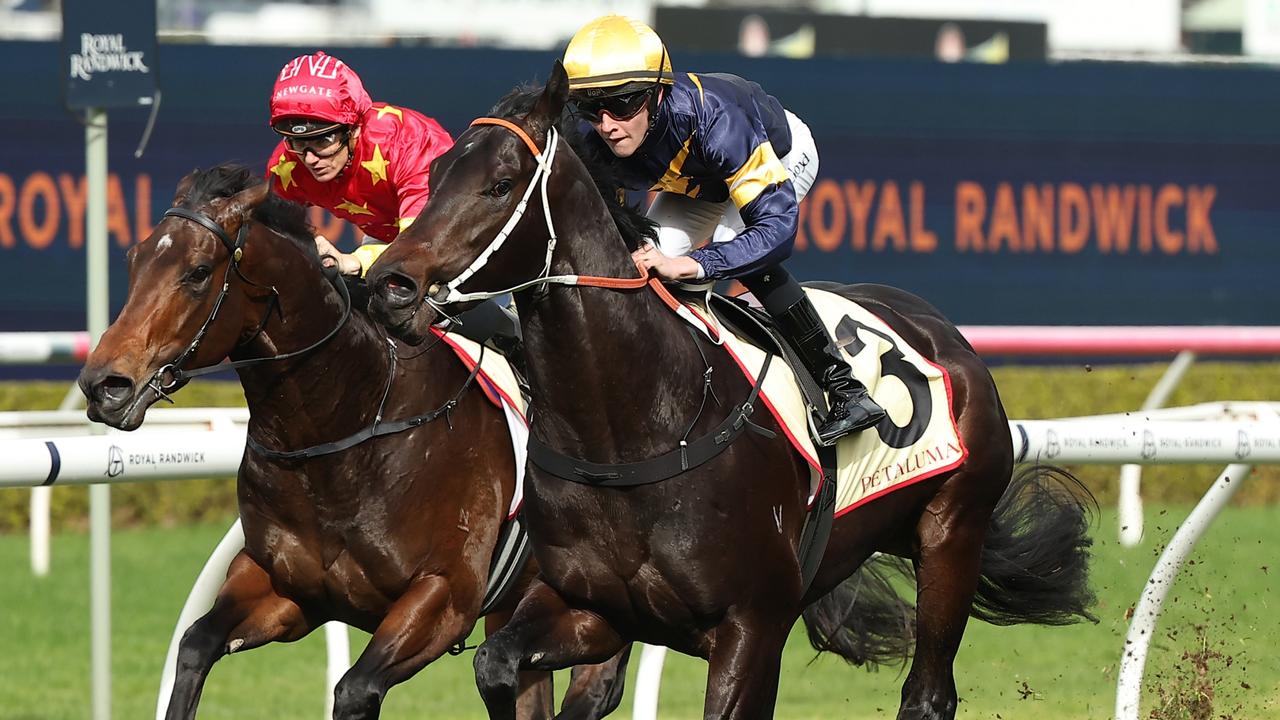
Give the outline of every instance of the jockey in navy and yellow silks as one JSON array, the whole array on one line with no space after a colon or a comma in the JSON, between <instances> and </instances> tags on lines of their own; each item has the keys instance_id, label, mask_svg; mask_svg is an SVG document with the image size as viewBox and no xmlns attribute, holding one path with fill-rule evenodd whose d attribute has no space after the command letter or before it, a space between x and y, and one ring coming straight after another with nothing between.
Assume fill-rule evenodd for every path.
<instances>
[{"instance_id":1,"label":"jockey in navy and yellow silks","mask_svg":"<svg viewBox=\"0 0 1280 720\"><path fill-rule=\"evenodd\" d=\"M755 294L828 394L830 410L818 427L818 441L828 445L843 435L875 425L885 414L851 372L797 281L779 264L791 254L797 230L800 200L812 185L818 169L818 153L807 126L757 84L733 75L675 72L664 44L652 29L636 20L611 14L589 22L571 39L562 60L569 79L571 105L593 130L598 141L613 154L621 181L629 189L659 191L647 215L659 225L657 246L642 247L633 254L639 264L667 280L736 279Z\"/></svg>"}]
</instances>

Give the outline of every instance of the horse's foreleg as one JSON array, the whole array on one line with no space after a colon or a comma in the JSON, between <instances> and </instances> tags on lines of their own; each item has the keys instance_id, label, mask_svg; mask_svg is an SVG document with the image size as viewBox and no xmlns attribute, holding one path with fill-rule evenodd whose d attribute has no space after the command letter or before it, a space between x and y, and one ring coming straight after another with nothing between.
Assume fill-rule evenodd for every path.
<instances>
[{"instance_id":1,"label":"horse's foreleg","mask_svg":"<svg viewBox=\"0 0 1280 720\"><path fill-rule=\"evenodd\" d=\"M773 617L731 616L715 629L709 662L704 718L721 720L741 720L749 718L772 718L776 700L782 654L792 618L785 620Z\"/></svg>"},{"instance_id":2,"label":"horse's foreleg","mask_svg":"<svg viewBox=\"0 0 1280 720\"><path fill-rule=\"evenodd\" d=\"M475 610L464 610L455 605L454 588L448 579L438 576L429 576L416 581L390 608L356 662L340 680L335 689L334 720L362 720L378 717L383 699L389 688L409 678L465 637L475 622Z\"/></svg>"},{"instance_id":3,"label":"horse's foreleg","mask_svg":"<svg viewBox=\"0 0 1280 720\"><path fill-rule=\"evenodd\" d=\"M951 720L955 717L958 701L954 678L953 663L962 639L978 579L987 520L979 511L961 507L964 503L945 503L936 498L919 520L920 557L916 564L917 586L917 634L915 654L903 688L898 720Z\"/></svg>"},{"instance_id":4,"label":"horse's foreleg","mask_svg":"<svg viewBox=\"0 0 1280 720\"><path fill-rule=\"evenodd\" d=\"M572 672L570 685L566 692L559 718L563 720L595 720L605 717L616 709L621 702L632 645L628 644L611 659L603 663L575 666Z\"/></svg>"},{"instance_id":5,"label":"horse's foreleg","mask_svg":"<svg viewBox=\"0 0 1280 720\"><path fill-rule=\"evenodd\" d=\"M556 670L578 664L604 662L619 651L625 643L615 630L596 614L569 607L561 596L543 582L536 580L519 604L511 621L483 642L477 650L474 661L477 685L492 719L515 720L519 688L520 670Z\"/></svg>"},{"instance_id":6,"label":"horse's foreleg","mask_svg":"<svg viewBox=\"0 0 1280 720\"><path fill-rule=\"evenodd\" d=\"M555 699L552 673L547 671L526 671L519 672L516 706L516 717L532 720L550 719L554 714L554 705ZM514 612L514 608L492 612L485 616L485 637L490 637L509 622Z\"/></svg>"},{"instance_id":7,"label":"horse's foreleg","mask_svg":"<svg viewBox=\"0 0 1280 720\"><path fill-rule=\"evenodd\" d=\"M166 715L167 720L189 720L194 717L204 683L213 664L226 654L251 649L276 640L295 640L306 635L313 628L301 610L294 602L276 594L265 571L242 552L236 556L228 570L228 578L221 588L211 611L195 622L185 633L179 645L174 686Z\"/></svg>"}]
</instances>

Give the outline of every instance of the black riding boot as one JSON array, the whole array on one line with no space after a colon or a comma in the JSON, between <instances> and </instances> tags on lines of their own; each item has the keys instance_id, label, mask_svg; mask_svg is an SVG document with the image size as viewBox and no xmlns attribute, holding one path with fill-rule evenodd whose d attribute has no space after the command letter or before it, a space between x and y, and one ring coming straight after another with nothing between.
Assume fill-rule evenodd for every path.
<instances>
[{"instance_id":1,"label":"black riding boot","mask_svg":"<svg viewBox=\"0 0 1280 720\"><path fill-rule=\"evenodd\" d=\"M824 445L831 445L842 436L871 427L884 417L885 411L870 396L864 384L852 376L851 368L834 344L808 297L803 297L773 319L828 396L829 412L817 429L817 441Z\"/></svg>"}]
</instances>

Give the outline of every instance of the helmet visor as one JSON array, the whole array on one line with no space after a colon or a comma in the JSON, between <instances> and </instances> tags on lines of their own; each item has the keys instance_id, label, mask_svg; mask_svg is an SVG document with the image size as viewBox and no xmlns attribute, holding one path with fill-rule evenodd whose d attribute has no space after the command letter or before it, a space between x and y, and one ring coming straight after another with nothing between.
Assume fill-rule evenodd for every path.
<instances>
[{"instance_id":1,"label":"helmet visor","mask_svg":"<svg viewBox=\"0 0 1280 720\"><path fill-rule=\"evenodd\" d=\"M656 88L652 87L628 93L597 98L572 98L575 113L594 123L602 122L603 113L607 113L617 120L622 121L629 120L638 114L646 105Z\"/></svg>"}]
</instances>

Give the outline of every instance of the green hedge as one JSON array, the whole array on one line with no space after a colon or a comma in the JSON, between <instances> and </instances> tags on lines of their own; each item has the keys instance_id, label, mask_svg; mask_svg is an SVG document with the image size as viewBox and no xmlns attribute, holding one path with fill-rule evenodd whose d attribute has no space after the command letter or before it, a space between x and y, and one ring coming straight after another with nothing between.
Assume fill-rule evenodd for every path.
<instances>
[{"instance_id":1,"label":"green hedge","mask_svg":"<svg viewBox=\"0 0 1280 720\"><path fill-rule=\"evenodd\" d=\"M1010 419L1035 419L1109 413L1137 409L1165 370L1165 363L1096 367L1085 365L1048 367L1002 366L992 368ZM113 517L118 525L158 524L167 525L197 521L230 521L235 512L234 484L229 479L159 483L120 484L112 488ZM1170 400L1170 407L1219 400L1272 400L1280 398L1280 363L1207 362L1194 365ZM1195 466L1154 466L1144 470L1143 497L1155 503L1194 503L1223 468L1215 465ZM43 382L0 382L0 410L55 409L67 391L67 383ZM190 407L243 405L243 396L236 382L195 382L176 397L180 406ZM80 528L87 524L87 488L62 487L53 491L53 521L56 527ZM1260 465L1234 499L1235 504L1275 503L1280 497L1280 468ZM0 532L25 531L30 495L26 490L0 490ZM1074 469L1103 503L1115 502L1117 466L1081 466Z\"/></svg>"}]
</instances>

